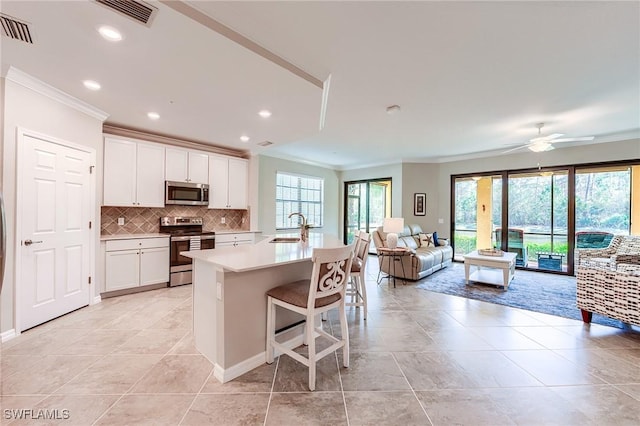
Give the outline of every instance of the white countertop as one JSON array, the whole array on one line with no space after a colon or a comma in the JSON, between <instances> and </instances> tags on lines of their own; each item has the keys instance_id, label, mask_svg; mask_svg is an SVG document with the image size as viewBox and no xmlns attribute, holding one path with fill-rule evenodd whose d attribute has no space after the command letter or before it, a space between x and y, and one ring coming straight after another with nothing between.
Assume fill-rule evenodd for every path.
<instances>
[{"instance_id":1,"label":"white countertop","mask_svg":"<svg viewBox=\"0 0 640 426\"><path fill-rule=\"evenodd\" d=\"M216 249L181 252L180 254L186 257L211 263L221 267L226 271L241 272L271 267L291 263L304 261L310 259L314 248L333 248L345 246L335 235L330 235L319 233L310 233L308 241L304 243L269 243L274 237L295 237L300 235L296 234L283 234L273 235L255 244L241 245L234 247L220 247Z\"/></svg>"},{"instance_id":2,"label":"white countertop","mask_svg":"<svg viewBox=\"0 0 640 426\"><path fill-rule=\"evenodd\" d=\"M149 233L147 234L123 234L105 235L101 235L100 240L103 241L115 240L128 239L136 239L157 238L170 237L170 234L158 233Z\"/></svg>"},{"instance_id":3,"label":"white countertop","mask_svg":"<svg viewBox=\"0 0 640 426\"><path fill-rule=\"evenodd\" d=\"M225 230L221 231L215 231L216 235L233 234L252 233L261 233L261 231L251 230Z\"/></svg>"}]
</instances>

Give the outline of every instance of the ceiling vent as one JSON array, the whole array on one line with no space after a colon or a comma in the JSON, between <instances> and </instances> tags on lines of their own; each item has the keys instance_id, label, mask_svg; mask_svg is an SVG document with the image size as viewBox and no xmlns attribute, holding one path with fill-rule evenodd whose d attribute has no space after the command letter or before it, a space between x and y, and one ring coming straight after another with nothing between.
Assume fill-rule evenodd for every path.
<instances>
[{"instance_id":1,"label":"ceiling vent","mask_svg":"<svg viewBox=\"0 0 640 426\"><path fill-rule=\"evenodd\" d=\"M136 0L95 0L96 2L113 10L147 26L150 26L154 17L157 12L156 8L142 1Z\"/></svg>"},{"instance_id":2,"label":"ceiling vent","mask_svg":"<svg viewBox=\"0 0 640 426\"><path fill-rule=\"evenodd\" d=\"M273 142L268 141L264 141L257 144L257 145L265 147L267 147L274 144L273 143Z\"/></svg>"},{"instance_id":3,"label":"ceiling vent","mask_svg":"<svg viewBox=\"0 0 640 426\"><path fill-rule=\"evenodd\" d=\"M4 14L0 14L0 18L4 35L13 39L26 42L26 43L33 44L33 40L32 33L29 27L29 23L23 22Z\"/></svg>"}]
</instances>

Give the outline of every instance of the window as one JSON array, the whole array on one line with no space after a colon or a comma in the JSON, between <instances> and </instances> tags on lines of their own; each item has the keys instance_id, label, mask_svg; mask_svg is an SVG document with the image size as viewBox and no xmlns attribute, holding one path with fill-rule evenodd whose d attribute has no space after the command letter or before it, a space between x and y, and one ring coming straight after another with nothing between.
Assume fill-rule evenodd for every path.
<instances>
[{"instance_id":1,"label":"window","mask_svg":"<svg viewBox=\"0 0 640 426\"><path fill-rule=\"evenodd\" d=\"M315 177L296 175L281 172L277 172L276 181L276 229L288 229L297 227L301 225L301 218L297 217L287 218L292 213L299 212L305 216L308 224L314 227L319 227L323 226L323 179Z\"/></svg>"}]
</instances>

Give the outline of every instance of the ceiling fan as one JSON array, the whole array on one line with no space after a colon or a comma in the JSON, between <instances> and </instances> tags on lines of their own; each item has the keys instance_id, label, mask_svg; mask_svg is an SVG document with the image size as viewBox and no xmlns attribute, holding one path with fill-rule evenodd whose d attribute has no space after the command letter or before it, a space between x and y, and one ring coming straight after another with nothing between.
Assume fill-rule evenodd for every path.
<instances>
[{"instance_id":1,"label":"ceiling fan","mask_svg":"<svg viewBox=\"0 0 640 426\"><path fill-rule=\"evenodd\" d=\"M544 127L544 123L537 123L536 126L538 130L538 136L529 140L529 142L523 145L505 151L502 153L507 153L526 148L534 152L542 152L554 149L553 143L581 141L589 141L594 139L594 136L563 138L564 134L556 133L544 136L541 133L542 128Z\"/></svg>"}]
</instances>

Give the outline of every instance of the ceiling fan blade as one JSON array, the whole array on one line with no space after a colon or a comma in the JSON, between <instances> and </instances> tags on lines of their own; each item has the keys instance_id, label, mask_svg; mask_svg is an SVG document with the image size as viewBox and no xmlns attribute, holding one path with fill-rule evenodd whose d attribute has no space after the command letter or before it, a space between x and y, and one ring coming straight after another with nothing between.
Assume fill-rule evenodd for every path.
<instances>
[{"instance_id":1,"label":"ceiling fan blade","mask_svg":"<svg viewBox=\"0 0 640 426\"><path fill-rule=\"evenodd\" d=\"M514 148L509 149L505 151L502 151L501 154L504 154L516 151L522 149L528 148L529 144L525 144Z\"/></svg>"},{"instance_id":2,"label":"ceiling fan blade","mask_svg":"<svg viewBox=\"0 0 640 426\"><path fill-rule=\"evenodd\" d=\"M553 140L552 142L555 143L569 142L580 141L590 141L594 139L594 136L589 136L587 137L565 138Z\"/></svg>"},{"instance_id":3,"label":"ceiling fan blade","mask_svg":"<svg viewBox=\"0 0 640 426\"><path fill-rule=\"evenodd\" d=\"M545 136L541 136L528 140L532 143L541 142L553 142L554 140L555 139L560 137L564 135L565 134L555 133Z\"/></svg>"}]
</instances>

